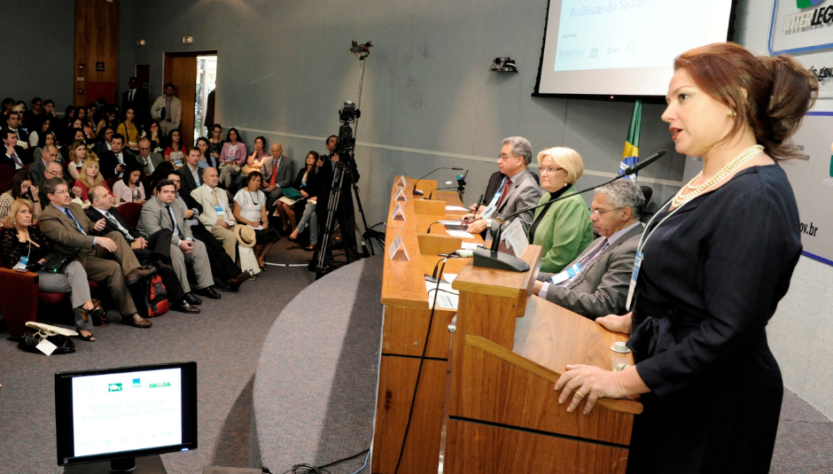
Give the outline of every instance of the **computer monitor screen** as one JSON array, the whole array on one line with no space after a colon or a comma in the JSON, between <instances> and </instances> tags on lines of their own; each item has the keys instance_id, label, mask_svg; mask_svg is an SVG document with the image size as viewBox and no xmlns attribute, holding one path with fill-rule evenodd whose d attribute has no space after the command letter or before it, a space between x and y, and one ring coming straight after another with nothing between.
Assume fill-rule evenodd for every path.
<instances>
[{"instance_id":1,"label":"computer monitor screen","mask_svg":"<svg viewBox=\"0 0 833 474\"><path fill-rule=\"evenodd\" d=\"M136 457L175 451L185 451L197 448L196 362L157 365L62 373L55 373L56 419L58 466Z\"/></svg>"}]
</instances>

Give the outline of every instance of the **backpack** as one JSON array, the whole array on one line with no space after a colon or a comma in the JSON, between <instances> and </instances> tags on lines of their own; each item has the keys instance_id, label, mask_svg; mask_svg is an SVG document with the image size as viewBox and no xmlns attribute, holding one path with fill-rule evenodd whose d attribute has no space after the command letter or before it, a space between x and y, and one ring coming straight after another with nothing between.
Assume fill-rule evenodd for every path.
<instances>
[{"instance_id":1,"label":"backpack","mask_svg":"<svg viewBox=\"0 0 833 474\"><path fill-rule=\"evenodd\" d=\"M163 315L169 310L167 292L162 280L161 276L157 274L147 282L147 290L145 293L145 304L147 308L147 316L145 317L151 318Z\"/></svg>"}]
</instances>

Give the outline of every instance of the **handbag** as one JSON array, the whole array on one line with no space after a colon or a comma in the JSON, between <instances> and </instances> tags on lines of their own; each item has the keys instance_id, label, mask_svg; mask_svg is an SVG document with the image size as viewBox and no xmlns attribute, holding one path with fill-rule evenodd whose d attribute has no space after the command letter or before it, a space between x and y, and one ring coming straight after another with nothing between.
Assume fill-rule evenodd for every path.
<instances>
[{"instance_id":1,"label":"handbag","mask_svg":"<svg viewBox=\"0 0 833 474\"><path fill-rule=\"evenodd\" d=\"M70 261L72 260L73 256L52 251L39 261L29 266L29 271L36 272L41 271L51 273L62 273Z\"/></svg>"},{"instance_id":2,"label":"handbag","mask_svg":"<svg viewBox=\"0 0 833 474\"><path fill-rule=\"evenodd\" d=\"M39 330L35 331L30 329L23 336L18 344L18 348L27 352L38 353L43 353L36 347L45 339L57 347L52 354L66 354L76 352L76 347L73 341L68 337L60 334L48 335L44 332Z\"/></svg>"},{"instance_id":3,"label":"handbag","mask_svg":"<svg viewBox=\"0 0 833 474\"><path fill-rule=\"evenodd\" d=\"M108 318L100 300L94 298L91 300L94 306L94 309L100 309L103 311L93 313L93 325L97 327L105 327L111 325Z\"/></svg>"},{"instance_id":4,"label":"handbag","mask_svg":"<svg viewBox=\"0 0 833 474\"><path fill-rule=\"evenodd\" d=\"M297 189L293 188L282 188L282 191L283 195L291 199L298 200L302 198L303 197L299 191Z\"/></svg>"}]
</instances>

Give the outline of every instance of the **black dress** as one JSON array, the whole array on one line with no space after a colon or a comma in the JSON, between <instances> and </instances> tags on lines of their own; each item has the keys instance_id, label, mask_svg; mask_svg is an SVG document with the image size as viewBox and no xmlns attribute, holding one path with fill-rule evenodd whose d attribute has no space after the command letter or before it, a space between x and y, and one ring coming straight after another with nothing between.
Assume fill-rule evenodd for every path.
<instances>
[{"instance_id":1,"label":"black dress","mask_svg":"<svg viewBox=\"0 0 833 474\"><path fill-rule=\"evenodd\" d=\"M780 370L767 344L765 328L786 291L801 252L798 211L789 181L778 164L744 169L719 189L692 200L660 225L656 224L669 214L661 211L647 232L656 229L643 249L644 258L638 279L634 315L634 331L628 344L633 347L637 371L652 392L643 395L644 413L635 417L628 468L628 473L709 473L768 473L778 425L783 388Z\"/></svg>"}]
</instances>

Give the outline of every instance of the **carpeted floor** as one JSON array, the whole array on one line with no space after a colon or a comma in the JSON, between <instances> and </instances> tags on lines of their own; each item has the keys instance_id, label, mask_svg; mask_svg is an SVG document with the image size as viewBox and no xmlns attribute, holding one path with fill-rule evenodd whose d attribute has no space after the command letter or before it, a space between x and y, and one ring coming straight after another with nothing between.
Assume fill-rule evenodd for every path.
<instances>
[{"instance_id":1,"label":"carpeted floor","mask_svg":"<svg viewBox=\"0 0 833 474\"><path fill-rule=\"evenodd\" d=\"M14 343L5 340L7 333L0 332L0 474L62 473L55 460L53 373L63 371L191 360L197 361L199 369L199 449L185 453L166 454L162 457L170 474L200 474L205 465L246 467L250 458L253 378L266 334L281 311L300 291L314 281L314 275L302 267L270 267L258 280L245 283L238 294L223 293L221 301L205 301L202 314L194 316L172 313L155 319L153 329L141 330L115 323L105 328L96 328L97 343L77 342L78 352L70 355L49 357L21 352ZM833 422L792 393L786 390L771 474L833 473ZM273 250L268 260L277 263L304 263L312 256L283 238Z\"/></svg>"}]
</instances>

